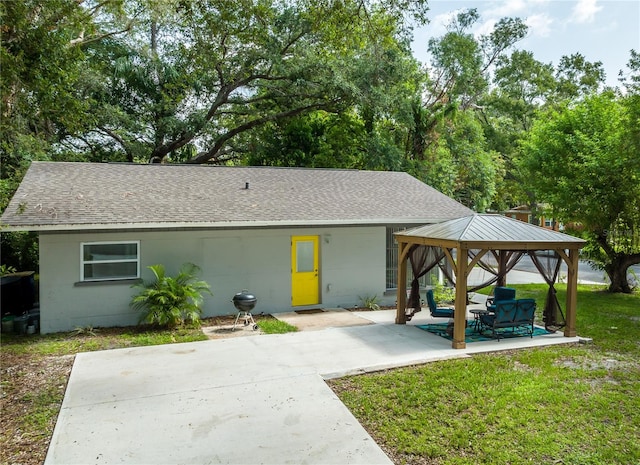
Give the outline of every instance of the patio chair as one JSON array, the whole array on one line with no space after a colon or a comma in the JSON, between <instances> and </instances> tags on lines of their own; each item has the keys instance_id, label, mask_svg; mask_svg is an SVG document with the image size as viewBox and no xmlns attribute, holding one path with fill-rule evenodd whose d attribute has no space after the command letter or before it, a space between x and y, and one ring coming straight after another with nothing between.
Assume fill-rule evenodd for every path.
<instances>
[{"instance_id":1,"label":"patio chair","mask_svg":"<svg viewBox=\"0 0 640 465\"><path fill-rule=\"evenodd\" d=\"M500 301L511 300L516 299L516 291L514 288L502 287L499 286L494 289L494 296L487 298L486 304L487 308L490 312L495 312L496 302Z\"/></svg>"},{"instance_id":2,"label":"patio chair","mask_svg":"<svg viewBox=\"0 0 640 465\"><path fill-rule=\"evenodd\" d=\"M514 320L514 325L524 328L529 335L533 337L536 303L535 299L519 299L517 302L517 308Z\"/></svg>"},{"instance_id":3,"label":"patio chair","mask_svg":"<svg viewBox=\"0 0 640 465\"><path fill-rule=\"evenodd\" d=\"M426 293L427 302L432 317L441 318L454 318L454 309L449 307L442 307L438 308L434 297L433 290L428 290Z\"/></svg>"},{"instance_id":4,"label":"patio chair","mask_svg":"<svg viewBox=\"0 0 640 465\"><path fill-rule=\"evenodd\" d=\"M492 330L492 337L500 339L500 331L496 331L499 329L510 328L515 328L514 323L517 310L517 300L504 300L495 302L495 309L494 313L490 313L480 316L481 322L484 327Z\"/></svg>"}]
</instances>

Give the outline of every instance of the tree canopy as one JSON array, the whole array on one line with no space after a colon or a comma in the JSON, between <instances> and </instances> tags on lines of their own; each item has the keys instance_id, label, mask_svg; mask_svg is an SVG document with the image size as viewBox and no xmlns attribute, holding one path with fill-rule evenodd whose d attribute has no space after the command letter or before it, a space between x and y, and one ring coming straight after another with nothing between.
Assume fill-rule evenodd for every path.
<instances>
[{"instance_id":1,"label":"tree canopy","mask_svg":"<svg viewBox=\"0 0 640 465\"><path fill-rule=\"evenodd\" d=\"M596 263L601 263L611 281L610 290L630 292L626 276L627 267L640 262L640 160L639 154L640 113L636 96L618 97L612 91L589 97L574 105L566 104L559 108L551 109L535 122L523 144L524 153L520 166L530 175L526 181L536 193L538 201L548 203L553 216L583 232L590 241L589 256Z\"/></svg>"},{"instance_id":2,"label":"tree canopy","mask_svg":"<svg viewBox=\"0 0 640 465\"><path fill-rule=\"evenodd\" d=\"M560 209L562 193L551 188L580 182L586 195L599 189L586 174L590 170L622 167L612 153L632 153L639 145L631 123L637 115L639 54L631 50L630 72L621 74L618 93L605 89L603 65L575 52L555 64L539 62L531 52L517 48L528 30L521 18L502 18L480 36L473 32L481 17L475 9L458 11L442 35L428 40L429 63L419 63L411 53L412 27L429 23L427 0L49 0L0 3L2 18L0 128L0 210L5 208L31 160L50 160L237 164L348 168L406 171L476 211L502 211L519 205L549 203L558 220L594 225L618 236L635 221L630 213L610 211L605 219L583 205ZM7 248L34 251L33 239L3 234L3 258L11 256ZM616 192L602 201L628 204L633 185L611 180ZM588 104L610 116L609 122L578 114ZM563 164L554 159L544 162L546 149L575 154ZM592 259L608 264L602 243L593 249ZM545 180L536 181L541 168L545 168ZM623 241L615 240L617 251Z\"/></svg>"}]
</instances>

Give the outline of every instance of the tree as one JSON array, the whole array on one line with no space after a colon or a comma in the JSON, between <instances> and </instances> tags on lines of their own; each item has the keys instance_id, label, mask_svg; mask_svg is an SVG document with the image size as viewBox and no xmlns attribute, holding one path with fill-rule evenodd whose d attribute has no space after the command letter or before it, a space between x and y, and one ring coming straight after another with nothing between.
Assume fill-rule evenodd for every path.
<instances>
[{"instance_id":1,"label":"tree","mask_svg":"<svg viewBox=\"0 0 640 465\"><path fill-rule=\"evenodd\" d=\"M601 62L590 63L580 54L562 57L557 67L537 61L531 52L516 50L510 56L504 55L497 59L493 81L495 85L491 92L479 100L479 112L490 148L501 153L505 164L505 177L498 183L496 196L492 207L499 211L516 205L529 204L532 209L536 210L536 198L532 192L523 188L522 176L517 167L517 160L521 156L518 142L529 129L538 117L541 109L581 99L601 88L604 83L604 73Z\"/></svg>"},{"instance_id":2,"label":"tree","mask_svg":"<svg viewBox=\"0 0 640 465\"><path fill-rule=\"evenodd\" d=\"M169 0L161 3L153 3L141 9L128 35L107 38L86 48L95 62L96 86L86 88L87 95L95 96L97 125L92 130L66 142L92 150L106 146L112 153L125 153L128 159L140 161L151 159L179 161L189 163L222 163L238 159L243 152L247 134L265 125L315 111L339 112L350 107L364 92L356 83L365 63L370 62L369 50L396 41L408 48L402 8L414 4L419 15L422 3L391 0L382 2L354 1L330 2L262 0L258 1L198 0ZM383 86L389 81L380 73L378 86ZM128 0L127 4L146 3L142 0Z\"/></svg>"},{"instance_id":3,"label":"tree","mask_svg":"<svg viewBox=\"0 0 640 465\"><path fill-rule=\"evenodd\" d=\"M249 144L249 150L245 157L246 163L251 166L281 166L323 168L355 168L360 166L366 157L365 150L366 139L363 122L356 114L345 112L337 115L321 111L316 112L281 121L270 123L255 131L253 139Z\"/></svg>"},{"instance_id":4,"label":"tree","mask_svg":"<svg viewBox=\"0 0 640 465\"><path fill-rule=\"evenodd\" d=\"M499 154L488 147L486 138L476 120L483 110L481 103L489 88L491 72L514 44L525 36L528 27L519 18L501 18L490 33L477 37L471 33L471 27L480 19L476 9L459 12L448 26L445 35L430 40L428 46L432 58L421 87L415 94L411 106L411 121L407 132L406 157L410 172L438 189L477 211L483 211L489 206L496 191L496 182L503 169L503 163Z\"/></svg>"},{"instance_id":5,"label":"tree","mask_svg":"<svg viewBox=\"0 0 640 465\"><path fill-rule=\"evenodd\" d=\"M54 150L55 145L68 135L84 130L91 121L87 116L88 102L78 96L77 87L82 78L86 58L83 48L85 44L124 32L111 28L110 18L120 15L120 0L107 0L99 2L71 0L22 0L16 1L0 2L2 40L0 44L0 67L3 76L0 82L0 211L4 211L31 161L59 159L60 153ZM4 232L2 236L2 262L21 270L37 270L38 243L36 233ZM100 29L97 25L98 16L102 17Z\"/></svg>"},{"instance_id":6,"label":"tree","mask_svg":"<svg viewBox=\"0 0 640 465\"><path fill-rule=\"evenodd\" d=\"M640 262L640 156L640 109L637 96L617 97L612 91L593 95L574 105L565 104L557 109L545 112L535 123L523 143L524 156L519 164L526 174L525 181L535 193L539 201L548 203L554 217L568 224L577 223L589 242L585 256L603 268L611 281L609 291L614 292L631 292L627 277L627 267Z\"/></svg>"},{"instance_id":7,"label":"tree","mask_svg":"<svg viewBox=\"0 0 640 465\"><path fill-rule=\"evenodd\" d=\"M442 120L435 128L439 135L437 143L429 146L424 162L413 164L414 168L410 170L414 175L445 194L476 211L483 212L488 208L495 193L496 183L502 172L502 161L498 153L489 150L480 124L472 112L456 112L451 119Z\"/></svg>"}]
</instances>

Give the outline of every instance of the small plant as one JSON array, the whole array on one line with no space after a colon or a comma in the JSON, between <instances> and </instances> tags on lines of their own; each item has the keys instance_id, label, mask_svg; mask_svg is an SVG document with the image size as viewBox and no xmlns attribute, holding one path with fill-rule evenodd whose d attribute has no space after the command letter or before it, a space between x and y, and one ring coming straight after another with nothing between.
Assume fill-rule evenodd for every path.
<instances>
[{"instance_id":1,"label":"small plant","mask_svg":"<svg viewBox=\"0 0 640 465\"><path fill-rule=\"evenodd\" d=\"M2 265L0 265L0 276L4 276L9 274L14 273L17 271L15 267L4 264Z\"/></svg>"},{"instance_id":2,"label":"small plant","mask_svg":"<svg viewBox=\"0 0 640 465\"><path fill-rule=\"evenodd\" d=\"M367 295L363 297L359 296L359 298L361 302L361 306L370 310L379 310L380 308L378 301L377 295L371 296Z\"/></svg>"},{"instance_id":3,"label":"small plant","mask_svg":"<svg viewBox=\"0 0 640 465\"><path fill-rule=\"evenodd\" d=\"M142 289L140 293L132 298L131 305L134 310L141 311L140 323L146 323L159 326L173 328L188 322L199 326L202 312L201 306L204 292L211 294L209 283L197 279L196 275L200 269L192 263L185 263L176 277L166 276L164 265L153 265L148 267L155 274L155 280L132 286Z\"/></svg>"},{"instance_id":4,"label":"small plant","mask_svg":"<svg viewBox=\"0 0 640 465\"><path fill-rule=\"evenodd\" d=\"M455 301L455 289L445 286L440 282L436 276L432 276L431 279L432 287L435 301L438 303L450 303Z\"/></svg>"},{"instance_id":5,"label":"small plant","mask_svg":"<svg viewBox=\"0 0 640 465\"><path fill-rule=\"evenodd\" d=\"M87 326L85 327L76 327L73 332L74 337L75 336L96 336L98 331L91 326Z\"/></svg>"}]
</instances>

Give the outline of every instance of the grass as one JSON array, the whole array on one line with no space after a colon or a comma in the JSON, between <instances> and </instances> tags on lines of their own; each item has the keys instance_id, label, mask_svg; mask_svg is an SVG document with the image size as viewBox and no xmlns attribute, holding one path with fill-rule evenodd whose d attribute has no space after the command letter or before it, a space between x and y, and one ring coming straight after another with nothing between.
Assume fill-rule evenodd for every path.
<instances>
[{"instance_id":1,"label":"grass","mask_svg":"<svg viewBox=\"0 0 640 465\"><path fill-rule=\"evenodd\" d=\"M54 356L73 355L82 352L120 348L206 340L207 338L199 328L193 327L183 327L171 330L154 330L141 327L129 327L125 328L106 328L78 330L67 333L58 333L43 335L34 335L27 337L9 334L2 334L2 354Z\"/></svg>"},{"instance_id":2,"label":"grass","mask_svg":"<svg viewBox=\"0 0 640 465\"><path fill-rule=\"evenodd\" d=\"M297 332L298 328L286 322L275 319L267 319L259 321L257 324L263 333L267 334L281 334L291 332Z\"/></svg>"},{"instance_id":3,"label":"grass","mask_svg":"<svg viewBox=\"0 0 640 465\"><path fill-rule=\"evenodd\" d=\"M487 354L378 373L334 380L330 383L341 399L396 463L457 464L493 463L526 464L534 463L591 464L623 464L640 463L640 295L616 295L595 286L578 286L578 329L579 336L593 338L593 343L585 345L557 346L519 351ZM533 297L542 307L547 289L544 285L516 285L518 298ZM561 285L557 287L559 300L563 307L567 288Z\"/></svg>"}]
</instances>

